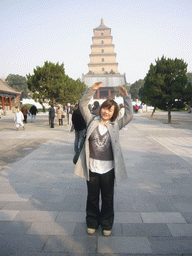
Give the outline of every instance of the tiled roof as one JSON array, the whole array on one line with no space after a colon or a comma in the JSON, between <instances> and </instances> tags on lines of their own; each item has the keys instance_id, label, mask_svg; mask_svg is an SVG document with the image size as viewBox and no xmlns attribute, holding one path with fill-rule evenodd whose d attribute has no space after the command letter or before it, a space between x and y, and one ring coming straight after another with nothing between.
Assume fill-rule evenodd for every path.
<instances>
[{"instance_id":1,"label":"tiled roof","mask_svg":"<svg viewBox=\"0 0 192 256\"><path fill-rule=\"evenodd\" d=\"M0 79L0 90L1 92L5 92L15 94L22 94L20 92L7 85L4 81Z\"/></svg>"}]
</instances>

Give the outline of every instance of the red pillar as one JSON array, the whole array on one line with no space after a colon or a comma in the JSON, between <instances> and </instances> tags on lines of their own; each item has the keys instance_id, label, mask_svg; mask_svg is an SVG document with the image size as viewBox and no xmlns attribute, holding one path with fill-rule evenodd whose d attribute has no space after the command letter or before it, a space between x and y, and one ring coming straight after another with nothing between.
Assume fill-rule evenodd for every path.
<instances>
[{"instance_id":1,"label":"red pillar","mask_svg":"<svg viewBox=\"0 0 192 256\"><path fill-rule=\"evenodd\" d=\"M9 105L11 111L11 97L9 97Z\"/></svg>"},{"instance_id":2,"label":"red pillar","mask_svg":"<svg viewBox=\"0 0 192 256\"><path fill-rule=\"evenodd\" d=\"M111 100L111 90L109 88L108 92L108 96Z\"/></svg>"},{"instance_id":3,"label":"red pillar","mask_svg":"<svg viewBox=\"0 0 192 256\"><path fill-rule=\"evenodd\" d=\"M100 93L98 89L97 91L97 99L101 98L100 97Z\"/></svg>"},{"instance_id":4,"label":"red pillar","mask_svg":"<svg viewBox=\"0 0 192 256\"><path fill-rule=\"evenodd\" d=\"M5 109L4 100L4 96L2 96L2 109L4 110Z\"/></svg>"}]
</instances>

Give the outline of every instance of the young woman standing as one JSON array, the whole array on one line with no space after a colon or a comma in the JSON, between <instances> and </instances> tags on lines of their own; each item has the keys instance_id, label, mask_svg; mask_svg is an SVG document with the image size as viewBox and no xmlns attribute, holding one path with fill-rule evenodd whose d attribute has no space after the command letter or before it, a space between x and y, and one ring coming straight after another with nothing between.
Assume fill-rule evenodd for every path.
<instances>
[{"instance_id":1,"label":"young woman standing","mask_svg":"<svg viewBox=\"0 0 192 256\"><path fill-rule=\"evenodd\" d=\"M114 180L119 181L127 177L122 153L119 141L119 131L130 122L133 116L133 109L131 99L131 97L123 86L119 86L120 93L123 97L125 110L124 116L120 119L116 120L118 113L118 105L114 100L108 99L101 106L99 116L95 117L91 114L88 108L89 101L93 96L96 90L98 90L101 86L102 82L97 82L91 87L87 89L80 102L79 107L85 121L87 125L89 125L87 132L87 137L74 171L75 174L86 179L88 192L87 200L86 215L87 231L89 234L93 234L100 224L105 236L110 236L114 220ZM102 202L100 210L99 206L100 192Z\"/></svg>"}]
</instances>

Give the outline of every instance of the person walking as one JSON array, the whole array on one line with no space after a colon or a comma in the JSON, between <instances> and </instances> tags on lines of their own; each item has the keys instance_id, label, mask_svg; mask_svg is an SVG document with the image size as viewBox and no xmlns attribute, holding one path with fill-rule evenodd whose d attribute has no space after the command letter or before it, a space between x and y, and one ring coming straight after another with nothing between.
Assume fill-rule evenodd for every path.
<instances>
[{"instance_id":1,"label":"person walking","mask_svg":"<svg viewBox=\"0 0 192 256\"><path fill-rule=\"evenodd\" d=\"M37 120L36 119L36 115L38 111L37 110L36 106L34 104L30 109L30 111L29 111L31 115L31 122L35 121L34 122Z\"/></svg>"},{"instance_id":2,"label":"person walking","mask_svg":"<svg viewBox=\"0 0 192 256\"><path fill-rule=\"evenodd\" d=\"M81 144L83 137L85 134L86 124L81 113L79 109L79 105L80 104L76 103L72 116L72 123L74 127L75 131L75 135L74 148L75 153L77 152Z\"/></svg>"},{"instance_id":3,"label":"person walking","mask_svg":"<svg viewBox=\"0 0 192 256\"><path fill-rule=\"evenodd\" d=\"M24 118L24 123L27 123L27 119L28 111L27 107L24 105L22 109L22 111Z\"/></svg>"},{"instance_id":4,"label":"person walking","mask_svg":"<svg viewBox=\"0 0 192 256\"><path fill-rule=\"evenodd\" d=\"M51 105L50 109L49 110L50 124L50 128L54 128L54 124L55 112L54 105Z\"/></svg>"},{"instance_id":5,"label":"person walking","mask_svg":"<svg viewBox=\"0 0 192 256\"><path fill-rule=\"evenodd\" d=\"M57 117L59 121L59 126L62 125L63 125L63 118L62 120L63 111L60 107L59 105L56 112L57 113Z\"/></svg>"},{"instance_id":6,"label":"person walking","mask_svg":"<svg viewBox=\"0 0 192 256\"><path fill-rule=\"evenodd\" d=\"M23 129L25 128L23 122L24 118L23 114L20 110L20 108L17 108L14 118L15 123L16 127L16 130L18 130L20 125L21 127L22 125Z\"/></svg>"},{"instance_id":7,"label":"person walking","mask_svg":"<svg viewBox=\"0 0 192 256\"><path fill-rule=\"evenodd\" d=\"M71 126L72 126L72 115L73 111L72 107L70 103L68 103L67 106L67 112L68 124L66 125Z\"/></svg>"},{"instance_id":8,"label":"person walking","mask_svg":"<svg viewBox=\"0 0 192 256\"><path fill-rule=\"evenodd\" d=\"M133 116L133 109L130 95L123 86L119 86L121 97L122 95L124 100L125 114L121 119L117 120L118 110L118 105L114 100L108 99L101 104L99 116L95 117L91 114L88 108L88 103L95 93L101 86L102 82L97 82L92 87L88 88L80 101L79 106L80 110L88 128L85 142L75 167L74 172L76 175L86 179L87 181L87 193L86 216L87 231L90 235L95 233L96 230L100 225L105 236L110 236L114 220L114 181L117 182L127 177L125 166L119 140L119 131L130 122ZM101 210L100 207L100 192L101 194Z\"/></svg>"}]
</instances>

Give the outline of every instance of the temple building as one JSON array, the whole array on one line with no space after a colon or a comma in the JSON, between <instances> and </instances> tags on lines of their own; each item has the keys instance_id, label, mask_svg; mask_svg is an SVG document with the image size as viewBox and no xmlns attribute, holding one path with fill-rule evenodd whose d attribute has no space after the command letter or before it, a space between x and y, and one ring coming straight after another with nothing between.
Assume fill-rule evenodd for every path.
<instances>
[{"instance_id":1,"label":"temple building","mask_svg":"<svg viewBox=\"0 0 192 256\"><path fill-rule=\"evenodd\" d=\"M21 93L18 91L7 85L4 81L0 79L0 106L2 109L6 111L15 110L15 107L20 107L20 99Z\"/></svg>"},{"instance_id":2,"label":"temple building","mask_svg":"<svg viewBox=\"0 0 192 256\"><path fill-rule=\"evenodd\" d=\"M102 18L101 23L99 27L93 29L94 35L92 38L91 53L89 56L90 58L90 62L88 65L89 71L86 75L82 74L82 80L88 87L92 86L95 82L102 81L103 83L101 88L97 92L94 97L94 99L101 99L114 98L114 87L126 84L126 78L125 74L120 74L118 71L118 64L116 61L116 54L114 51L114 45L112 42L113 38L111 35L111 29L105 26Z\"/></svg>"}]
</instances>

